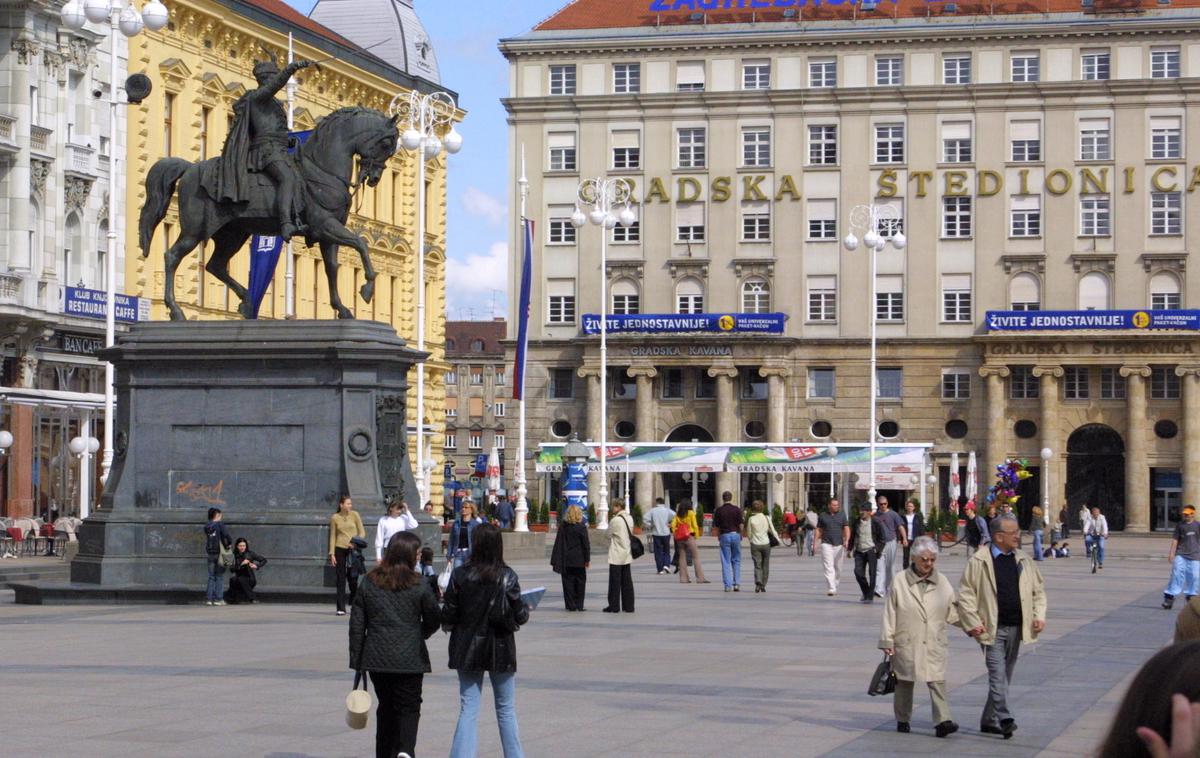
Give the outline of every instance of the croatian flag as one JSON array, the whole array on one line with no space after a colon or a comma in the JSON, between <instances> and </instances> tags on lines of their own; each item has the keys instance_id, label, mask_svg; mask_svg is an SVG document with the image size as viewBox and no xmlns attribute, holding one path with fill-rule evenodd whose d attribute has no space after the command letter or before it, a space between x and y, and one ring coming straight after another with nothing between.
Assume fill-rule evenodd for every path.
<instances>
[{"instance_id":1,"label":"croatian flag","mask_svg":"<svg viewBox=\"0 0 1200 758\"><path fill-rule=\"evenodd\" d=\"M534 223L533 219L523 219L524 235L524 247L518 315L518 336L515 359L513 385L513 399L518 401L523 399L528 338L528 327L530 314L532 253Z\"/></svg>"}]
</instances>

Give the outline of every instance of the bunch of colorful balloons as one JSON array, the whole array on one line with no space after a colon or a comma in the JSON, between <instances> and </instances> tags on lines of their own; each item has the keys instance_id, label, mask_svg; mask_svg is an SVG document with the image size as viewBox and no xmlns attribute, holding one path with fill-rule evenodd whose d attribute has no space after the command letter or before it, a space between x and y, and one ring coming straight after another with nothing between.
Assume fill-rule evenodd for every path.
<instances>
[{"instance_id":1,"label":"bunch of colorful balloons","mask_svg":"<svg viewBox=\"0 0 1200 758\"><path fill-rule=\"evenodd\" d=\"M1016 491L1020 481L1029 478L1032 474L1027 469L1028 461L1024 459L1007 459L1004 463L996 466L996 481L986 495L986 503L991 504L1015 506L1020 498Z\"/></svg>"}]
</instances>

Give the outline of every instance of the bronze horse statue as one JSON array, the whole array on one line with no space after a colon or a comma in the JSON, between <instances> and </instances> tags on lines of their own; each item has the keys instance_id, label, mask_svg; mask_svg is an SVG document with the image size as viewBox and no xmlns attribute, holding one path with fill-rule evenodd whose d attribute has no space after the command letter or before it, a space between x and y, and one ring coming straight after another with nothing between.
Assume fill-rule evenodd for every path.
<instances>
[{"instance_id":1,"label":"bronze horse statue","mask_svg":"<svg viewBox=\"0 0 1200 758\"><path fill-rule=\"evenodd\" d=\"M338 110L321 119L309 140L299 149L298 163L303 181L300 189L307 244L319 244L329 285L330 303L339 318L352 319L354 314L341 303L337 288L338 246L349 245L360 254L366 279L360 291L365 301L372 300L376 276L365 240L345 227L355 191L364 184L376 187L390 157L396 152L398 141L397 119L372 109L353 107ZM139 218L139 239L143 257L149 256L152 234L163 219L178 186L180 234L165 254L164 299L173 321L187 320L174 297L175 272L183 259L201 244L211 239L215 247L205 269L232 289L241 301L240 314L248 314L247 290L230 275L227 264L252 234L280 235L280 227L275 208L274 188L266 177L255 174L263 188L258 198L247 203L218 202L205 189L204 173L215 168L218 157L199 163L172 157L157 161L146 176L146 200ZM355 157L358 161L358 178L354 179Z\"/></svg>"}]
</instances>

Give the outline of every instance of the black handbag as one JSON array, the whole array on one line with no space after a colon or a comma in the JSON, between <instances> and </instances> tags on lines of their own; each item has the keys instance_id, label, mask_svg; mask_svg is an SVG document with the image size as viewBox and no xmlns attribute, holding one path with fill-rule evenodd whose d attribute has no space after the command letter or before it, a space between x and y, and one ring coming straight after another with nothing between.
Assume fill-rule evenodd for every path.
<instances>
[{"instance_id":1,"label":"black handbag","mask_svg":"<svg viewBox=\"0 0 1200 758\"><path fill-rule=\"evenodd\" d=\"M768 532L769 547L772 548L778 547L780 545L780 541L773 531Z\"/></svg>"},{"instance_id":2,"label":"black handbag","mask_svg":"<svg viewBox=\"0 0 1200 758\"><path fill-rule=\"evenodd\" d=\"M894 693L897 680L891 666L891 657L885 654L883 660L877 667L871 679L868 690L869 696L882 696Z\"/></svg>"},{"instance_id":3,"label":"black handbag","mask_svg":"<svg viewBox=\"0 0 1200 758\"><path fill-rule=\"evenodd\" d=\"M645 549L643 541L638 537L634 535L633 530L628 521L621 519L626 525L629 538L631 559L637 560L645 554Z\"/></svg>"}]
</instances>

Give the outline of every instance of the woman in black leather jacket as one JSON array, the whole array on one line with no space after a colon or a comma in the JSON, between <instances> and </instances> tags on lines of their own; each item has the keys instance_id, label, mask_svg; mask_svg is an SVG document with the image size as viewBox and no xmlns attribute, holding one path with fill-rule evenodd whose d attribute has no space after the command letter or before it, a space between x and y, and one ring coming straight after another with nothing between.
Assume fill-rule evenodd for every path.
<instances>
[{"instance_id":1,"label":"woman in black leather jacket","mask_svg":"<svg viewBox=\"0 0 1200 758\"><path fill-rule=\"evenodd\" d=\"M258 603L253 590L257 585L256 570L267 564L266 558L248 548L248 541L244 538L238 538L234 544L232 573L228 590L225 594L225 599L229 604L250 603Z\"/></svg>"},{"instance_id":2,"label":"woman in black leather jacket","mask_svg":"<svg viewBox=\"0 0 1200 758\"><path fill-rule=\"evenodd\" d=\"M503 546L500 528L484 523L474 529L470 556L464 565L454 570L445 594L442 616L443 629L450 632L449 667L458 671L461 708L451 750L454 758L473 758L476 754L478 713L484 672L488 672L492 685L504 758L523 758L515 710L515 675L517 663L514 633L529 619L529 610L522 598L517 574L503 562Z\"/></svg>"}]
</instances>

